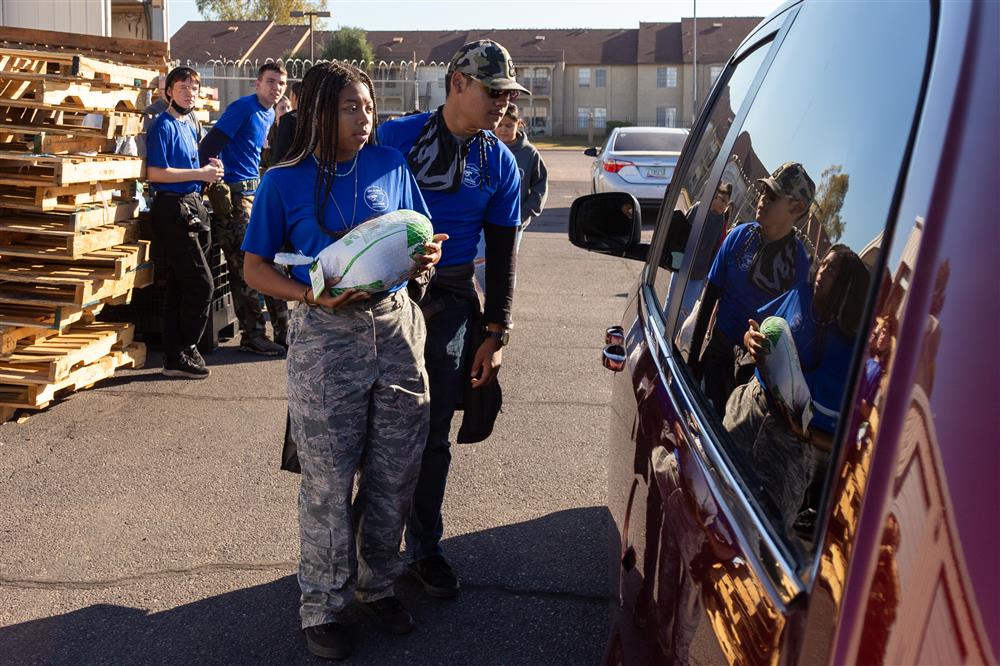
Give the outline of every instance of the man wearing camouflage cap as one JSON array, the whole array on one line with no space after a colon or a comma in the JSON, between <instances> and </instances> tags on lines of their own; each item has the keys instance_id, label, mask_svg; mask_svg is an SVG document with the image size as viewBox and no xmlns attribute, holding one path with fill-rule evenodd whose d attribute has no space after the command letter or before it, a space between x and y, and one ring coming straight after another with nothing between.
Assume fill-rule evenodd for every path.
<instances>
[{"instance_id":1,"label":"man wearing camouflage cap","mask_svg":"<svg viewBox=\"0 0 1000 666\"><path fill-rule=\"evenodd\" d=\"M769 177L756 180L759 193L755 221L736 226L726 237L710 269L692 339L689 363L696 375L704 376L706 392L719 416L723 417L727 399L735 387L750 380L754 369L753 361L743 346L743 338L750 320L756 317L759 309L779 296L808 282L810 262L807 250L795 227L795 223L807 214L815 196L815 185L801 163L788 162L778 167ZM709 320L717 302L718 310L710 341L703 356L699 357Z\"/></svg>"},{"instance_id":2,"label":"man wearing camouflage cap","mask_svg":"<svg viewBox=\"0 0 1000 666\"><path fill-rule=\"evenodd\" d=\"M407 549L413 561L409 570L431 596L452 597L458 593L459 582L442 553L440 542L444 530L441 511L451 456L449 434L455 409L470 381L473 388L490 387L501 364L501 349L508 341L515 270L515 236L520 220L520 175L513 155L493 133L510 102L528 91L516 82L514 64L505 48L491 40L479 40L462 46L450 62L445 80L446 102L436 110L387 122L379 128L379 141L404 153L429 209L435 232L450 235L421 305L427 324L425 355L431 394L430 430L407 528ZM486 240L485 303L481 311L474 281L473 263L481 234Z\"/></svg>"}]
</instances>

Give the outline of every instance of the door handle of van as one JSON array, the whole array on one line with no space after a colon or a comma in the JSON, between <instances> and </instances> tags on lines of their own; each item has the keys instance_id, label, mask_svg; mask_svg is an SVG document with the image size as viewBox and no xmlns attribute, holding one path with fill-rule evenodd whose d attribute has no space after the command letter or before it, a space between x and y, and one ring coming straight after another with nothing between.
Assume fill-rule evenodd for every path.
<instances>
[{"instance_id":1,"label":"door handle of van","mask_svg":"<svg viewBox=\"0 0 1000 666\"><path fill-rule=\"evenodd\" d=\"M602 351L602 365L606 368L614 372L621 372L624 368L626 357L625 350L622 344L607 344Z\"/></svg>"}]
</instances>

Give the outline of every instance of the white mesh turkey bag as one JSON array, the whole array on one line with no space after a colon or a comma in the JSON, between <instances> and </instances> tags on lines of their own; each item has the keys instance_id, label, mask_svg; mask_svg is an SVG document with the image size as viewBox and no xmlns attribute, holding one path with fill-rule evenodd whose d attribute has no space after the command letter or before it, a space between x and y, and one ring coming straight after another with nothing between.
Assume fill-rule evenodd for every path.
<instances>
[{"instance_id":1,"label":"white mesh turkey bag","mask_svg":"<svg viewBox=\"0 0 1000 666\"><path fill-rule=\"evenodd\" d=\"M760 330L768 340L769 351L758 366L771 399L785 407L789 415L800 424L803 433L810 423L812 416L811 394L803 374L796 346L790 329L786 320L780 317L773 316L765 319L760 326Z\"/></svg>"},{"instance_id":2,"label":"white mesh turkey bag","mask_svg":"<svg viewBox=\"0 0 1000 666\"><path fill-rule=\"evenodd\" d=\"M413 255L425 254L424 244L432 240L433 228L428 218L420 213L410 210L398 210L367 221L353 228L341 238L321 251L317 257L282 253L275 256L275 263L287 265L301 265L319 262L325 279L340 278L339 282L328 290L335 297L350 288L372 293L386 291L406 281L417 264Z\"/></svg>"}]
</instances>

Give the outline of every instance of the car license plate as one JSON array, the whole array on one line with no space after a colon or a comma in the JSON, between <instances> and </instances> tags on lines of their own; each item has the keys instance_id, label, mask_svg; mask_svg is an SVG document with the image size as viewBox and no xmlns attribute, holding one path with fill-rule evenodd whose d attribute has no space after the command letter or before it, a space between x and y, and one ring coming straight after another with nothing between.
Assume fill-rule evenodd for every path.
<instances>
[{"instance_id":1,"label":"car license plate","mask_svg":"<svg viewBox=\"0 0 1000 666\"><path fill-rule=\"evenodd\" d=\"M651 167L646 169L646 177L650 178L665 179L667 176L667 167Z\"/></svg>"}]
</instances>

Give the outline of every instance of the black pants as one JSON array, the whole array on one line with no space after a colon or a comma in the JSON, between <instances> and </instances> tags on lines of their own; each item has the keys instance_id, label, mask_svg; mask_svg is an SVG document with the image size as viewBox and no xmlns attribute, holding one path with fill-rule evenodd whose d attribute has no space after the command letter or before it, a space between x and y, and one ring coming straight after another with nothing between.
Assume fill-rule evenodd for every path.
<instances>
[{"instance_id":1,"label":"black pants","mask_svg":"<svg viewBox=\"0 0 1000 666\"><path fill-rule=\"evenodd\" d=\"M746 383L754 376L755 365L751 356L741 347L733 344L727 336L716 326L713 330L710 341L702 356L702 368L706 393L712 402L716 412L720 418L724 417L727 402L730 395L736 387Z\"/></svg>"},{"instance_id":2,"label":"black pants","mask_svg":"<svg viewBox=\"0 0 1000 666\"><path fill-rule=\"evenodd\" d=\"M214 285L207 257L210 246L208 215L199 193L178 197L160 193L155 196L151 209L151 216L154 239L159 246L166 263L166 266L156 266L157 270L165 270L167 284L164 307L163 336L164 353L168 356L177 355L181 350L198 344L208 320Z\"/></svg>"}]
</instances>

